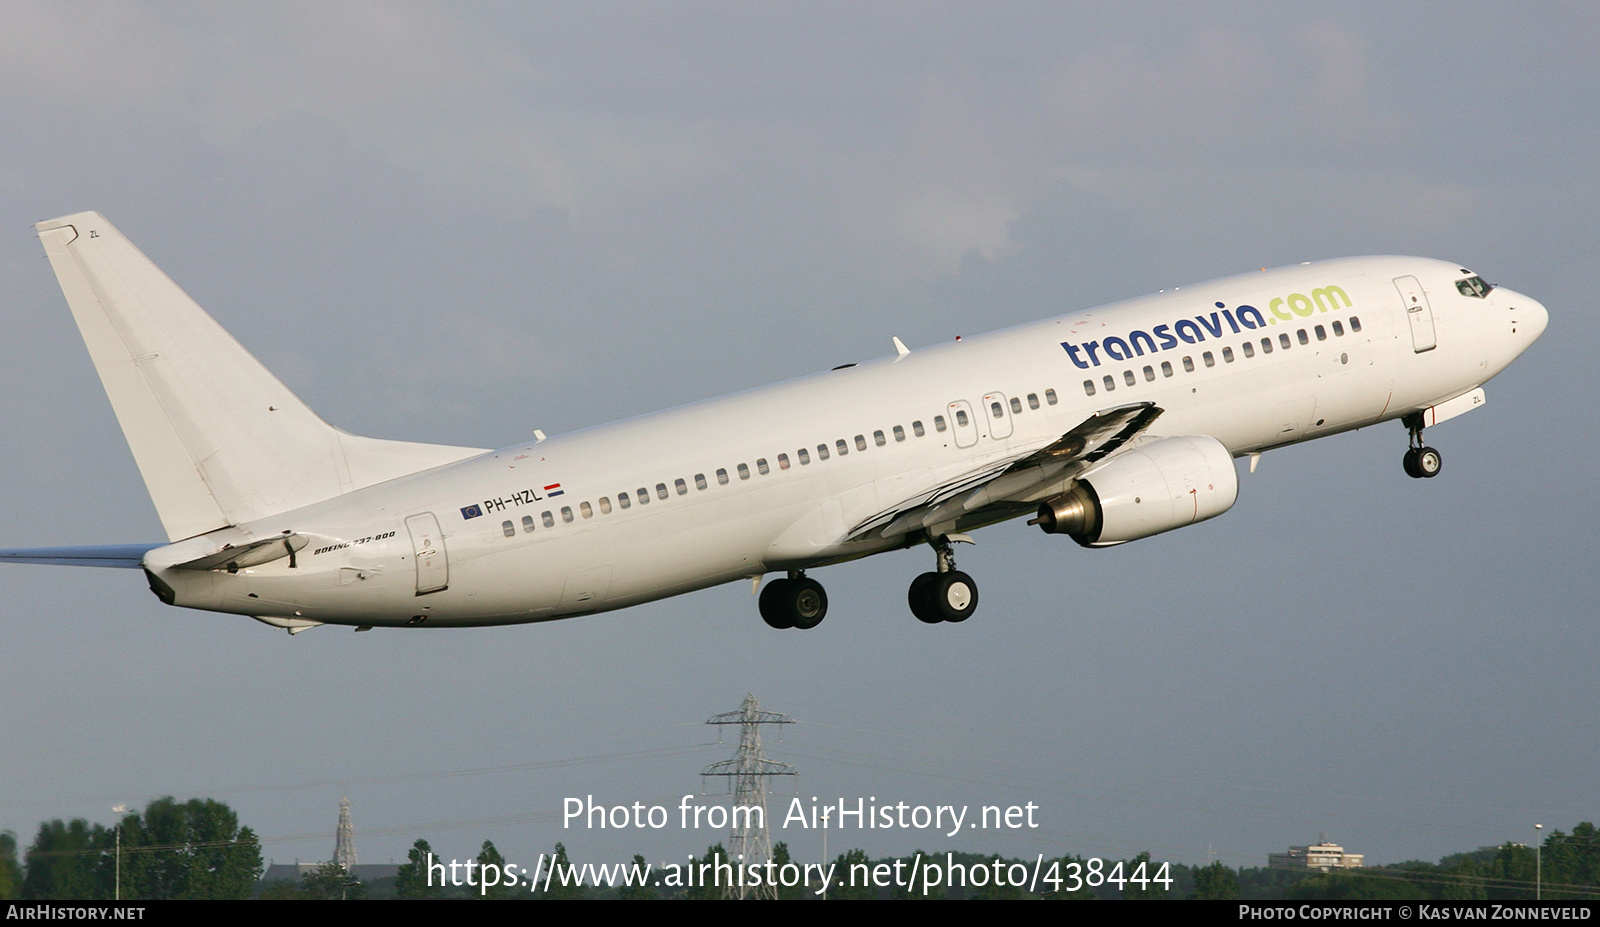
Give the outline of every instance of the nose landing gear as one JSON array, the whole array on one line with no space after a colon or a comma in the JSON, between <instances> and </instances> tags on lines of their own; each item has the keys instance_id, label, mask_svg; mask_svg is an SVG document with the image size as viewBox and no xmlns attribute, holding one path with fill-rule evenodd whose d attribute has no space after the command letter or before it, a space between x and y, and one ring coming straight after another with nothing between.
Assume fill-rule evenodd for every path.
<instances>
[{"instance_id":1,"label":"nose landing gear","mask_svg":"<svg viewBox=\"0 0 1600 927\"><path fill-rule=\"evenodd\" d=\"M1403 458L1403 468L1408 475L1414 478L1431 478L1437 476L1442 469L1442 457L1439 451L1424 444L1422 418L1418 412L1401 419L1408 429L1410 446Z\"/></svg>"}]
</instances>

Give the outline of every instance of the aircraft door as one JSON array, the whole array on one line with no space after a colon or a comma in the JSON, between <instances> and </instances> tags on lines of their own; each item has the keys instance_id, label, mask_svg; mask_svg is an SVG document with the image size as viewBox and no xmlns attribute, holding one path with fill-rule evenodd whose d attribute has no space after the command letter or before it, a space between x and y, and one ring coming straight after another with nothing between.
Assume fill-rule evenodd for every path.
<instances>
[{"instance_id":1,"label":"aircraft door","mask_svg":"<svg viewBox=\"0 0 1600 927\"><path fill-rule=\"evenodd\" d=\"M1004 394L997 392L985 394L982 404L987 415L991 438L1000 439L1010 437L1013 431L1013 425L1007 398Z\"/></svg>"},{"instance_id":2,"label":"aircraft door","mask_svg":"<svg viewBox=\"0 0 1600 927\"><path fill-rule=\"evenodd\" d=\"M961 448L971 447L977 443L979 436L977 423L969 403L963 400L959 400L949 403L947 410L956 445Z\"/></svg>"},{"instance_id":3,"label":"aircraft door","mask_svg":"<svg viewBox=\"0 0 1600 927\"><path fill-rule=\"evenodd\" d=\"M1393 279L1402 299L1413 340L1415 353L1425 352L1436 347L1436 337L1434 320L1430 305L1419 281L1414 276L1404 276Z\"/></svg>"},{"instance_id":4,"label":"aircraft door","mask_svg":"<svg viewBox=\"0 0 1600 927\"><path fill-rule=\"evenodd\" d=\"M405 522L412 541L416 567L416 595L420 596L448 589L448 563L443 537L436 518L430 511L409 516Z\"/></svg>"}]
</instances>

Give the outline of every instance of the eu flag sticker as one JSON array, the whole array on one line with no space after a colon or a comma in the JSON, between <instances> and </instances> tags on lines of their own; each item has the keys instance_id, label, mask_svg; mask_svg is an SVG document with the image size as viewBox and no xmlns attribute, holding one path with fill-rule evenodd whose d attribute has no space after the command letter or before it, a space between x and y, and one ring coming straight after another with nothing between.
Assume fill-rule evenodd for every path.
<instances>
[{"instance_id":1,"label":"eu flag sticker","mask_svg":"<svg viewBox=\"0 0 1600 927\"><path fill-rule=\"evenodd\" d=\"M481 516L483 513L479 504L474 504L460 509L463 519L470 519Z\"/></svg>"}]
</instances>

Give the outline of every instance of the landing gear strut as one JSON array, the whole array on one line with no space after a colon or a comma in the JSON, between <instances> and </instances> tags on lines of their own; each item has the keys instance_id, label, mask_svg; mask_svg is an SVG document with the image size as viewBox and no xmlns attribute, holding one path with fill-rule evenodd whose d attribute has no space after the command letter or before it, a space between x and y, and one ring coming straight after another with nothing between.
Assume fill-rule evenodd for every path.
<instances>
[{"instance_id":1,"label":"landing gear strut","mask_svg":"<svg viewBox=\"0 0 1600 927\"><path fill-rule=\"evenodd\" d=\"M961 622L972 615L977 605L978 593L975 583L970 576L955 569L955 561L949 538L942 535L929 541L936 552L938 565L937 571L924 573L915 578L909 589L908 603L913 614L923 623Z\"/></svg>"},{"instance_id":2,"label":"landing gear strut","mask_svg":"<svg viewBox=\"0 0 1600 927\"><path fill-rule=\"evenodd\" d=\"M1431 478L1438 475L1442 468L1442 458L1438 450L1424 445L1422 419L1420 414L1414 413L1401 420L1408 430L1410 446L1403 458L1403 466L1406 473L1413 478Z\"/></svg>"},{"instance_id":3,"label":"landing gear strut","mask_svg":"<svg viewBox=\"0 0 1600 927\"><path fill-rule=\"evenodd\" d=\"M795 628L805 630L816 627L825 617L828 603L826 594L820 583L806 577L802 571L790 571L786 578L775 580L762 589L759 599L759 611L766 624L777 629Z\"/></svg>"}]
</instances>

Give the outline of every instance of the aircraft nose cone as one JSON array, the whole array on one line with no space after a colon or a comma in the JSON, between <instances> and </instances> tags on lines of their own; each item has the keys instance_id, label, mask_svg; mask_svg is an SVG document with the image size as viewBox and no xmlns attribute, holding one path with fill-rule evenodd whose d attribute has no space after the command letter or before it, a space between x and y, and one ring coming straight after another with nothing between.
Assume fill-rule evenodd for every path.
<instances>
[{"instance_id":1,"label":"aircraft nose cone","mask_svg":"<svg viewBox=\"0 0 1600 927\"><path fill-rule=\"evenodd\" d=\"M1526 323L1528 327L1528 339L1530 343L1542 335L1548 325L1548 312L1542 304L1523 296L1517 308L1524 310L1527 314Z\"/></svg>"}]
</instances>

